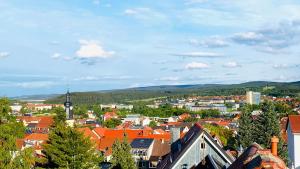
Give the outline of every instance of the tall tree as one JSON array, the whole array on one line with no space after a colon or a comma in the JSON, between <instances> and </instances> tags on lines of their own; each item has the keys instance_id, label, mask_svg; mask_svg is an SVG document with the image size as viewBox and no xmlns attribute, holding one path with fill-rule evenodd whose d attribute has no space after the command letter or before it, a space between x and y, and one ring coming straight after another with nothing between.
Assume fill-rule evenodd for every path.
<instances>
[{"instance_id":1,"label":"tall tree","mask_svg":"<svg viewBox=\"0 0 300 169\"><path fill-rule=\"evenodd\" d=\"M126 138L126 136L122 142L121 142L118 140L115 141L112 148L112 157L111 161L112 165L112 169L135 169L136 167L135 161L134 160L130 152L131 148L130 144L128 143Z\"/></svg>"},{"instance_id":2,"label":"tall tree","mask_svg":"<svg viewBox=\"0 0 300 169\"><path fill-rule=\"evenodd\" d=\"M49 135L49 139L44 146L44 153L48 161L47 168L66 168L83 169L98 168L100 161L100 157L93 145L89 139L84 137L82 133L78 132L76 129L59 124L53 128Z\"/></svg>"},{"instance_id":3,"label":"tall tree","mask_svg":"<svg viewBox=\"0 0 300 169\"><path fill-rule=\"evenodd\" d=\"M24 156L24 153L27 153L31 151L26 149L23 151L18 151L16 145L16 138L22 138L24 135L25 127L24 129L23 123L18 123L16 122L14 117L13 117L9 114L10 110L9 104L9 100L5 98L1 98L3 99L0 99L0 116L1 120L0 125L0 168L8 169L13 168L23 168L19 166L21 166L26 164L26 166L31 166L34 164L34 160L28 156L28 158Z\"/></svg>"},{"instance_id":4,"label":"tall tree","mask_svg":"<svg viewBox=\"0 0 300 169\"><path fill-rule=\"evenodd\" d=\"M265 147L270 148L270 143L272 136L276 136L279 137L280 135L279 119L278 118L277 113L276 113L274 104L270 102L266 102L261 105L261 107L262 113L260 114L254 122L255 126L255 133L252 135L256 138L256 142L260 144Z\"/></svg>"},{"instance_id":5,"label":"tall tree","mask_svg":"<svg viewBox=\"0 0 300 169\"><path fill-rule=\"evenodd\" d=\"M243 109L239 120L238 122L239 126L238 132L239 144L242 145L243 148L245 148L247 147L254 142L253 133L254 127L252 118L251 114L252 110L250 105L246 105Z\"/></svg>"},{"instance_id":6,"label":"tall tree","mask_svg":"<svg viewBox=\"0 0 300 169\"><path fill-rule=\"evenodd\" d=\"M11 110L9 103L9 100L6 98L1 98L0 101L0 124L2 124L10 120L11 120L12 116L9 115L9 113Z\"/></svg>"},{"instance_id":7,"label":"tall tree","mask_svg":"<svg viewBox=\"0 0 300 169\"><path fill-rule=\"evenodd\" d=\"M66 119L66 115L65 110L61 107L56 107L51 110L51 114L55 114L54 121L54 125L56 125L60 123L65 124Z\"/></svg>"}]
</instances>

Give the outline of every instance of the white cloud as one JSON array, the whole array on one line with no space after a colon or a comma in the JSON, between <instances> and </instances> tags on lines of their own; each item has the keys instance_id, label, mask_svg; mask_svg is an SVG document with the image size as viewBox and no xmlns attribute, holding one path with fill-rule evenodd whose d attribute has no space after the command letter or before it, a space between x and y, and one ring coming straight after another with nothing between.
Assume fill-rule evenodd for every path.
<instances>
[{"instance_id":1,"label":"white cloud","mask_svg":"<svg viewBox=\"0 0 300 169\"><path fill-rule=\"evenodd\" d=\"M66 56L63 58L65 61L69 61L73 59L72 58L68 56Z\"/></svg>"},{"instance_id":2,"label":"white cloud","mask_svg":"<svg viewBox=\"0 0 300 169\"><path fill-rule=\"evenodd\" d=\"M23 88L31 89L32 88L41 88L50 87L56 84L55 82L49 81L34 81L30 82L24 82L16 83L15 86Z\"/></svg>"},{"instance_id":3,"label":"white cloud","mask_svg":"<svg viewBox=\"0 0 300 169\"><path fill-rule=\"evenodd\" d=\"M11 54L8 52L0 52L0 59L3 58L7 57Z\"/></svg>"},{"instance_id":4,"label":"white cloud","mask_svg":"<svg viewBox=\"0 0 300 169\"><path fill-rule=\"evenodd\" d=\"M212 37L211 37L207 39L201 40L194 39L190 39L189 42L192 45L197 46L201 46L211 48L216 48L225 47L229 46L229 43L224 40L226 39L216 36Z\"/></svg>"},{"instance_id":5,"label":"white cloud","mask_svg":"<svg viewBox=\"0 0 300 169\"><path fill-rule=\"evenodd\" d=\"M162 77L158 79L155 80L159 81L178 81L179 79L179 77L176 77L170 76L168 77Z\"/></svg>"},{"instance_id":6,"label":"white cloud","mask_svg":"<svg viewBox=\"0 0 300 169\"><path fill-rule=\"evenodd\" d=\"M233 36L233 39L237 41L245 41L251 43L259 41L262 41L264 37L261 33L253 32L245 32L241 33L238 33Z\"/></svg>"},{"instance_id":7,"label":"white cloud","mask_svg":"<svg viewBox=\"0 0 300 169\"><path fill-rule=\"evenodd\" d=\"M202 69L209 68L209 65L204 63L198 62L192 62L190 63L189 63L185 65L185 69Z\"/></svg>"},{"instance_id":8,"label":"white cloud","mask_svg":"<svg viewBox=\"0 0 300 169\"><path fill-rule=\"evenodd\" d=\"M166 21L166 16L163 14L159 12L149 8L145 8L139 7L141 8L134 8L126 9L124 12L125 15L135 17L137 19L143 20L148 22L152 21L155 22L162 21Z\"/></svg>"},{"instance_id":9,"label":"white cloud","mask_svg":"<svg viewBox=\"0 0 300 169\"><path fill-rule=\"evenodd\" d=\"M273 68L278 69L283 69L288 68L290 67L286 64L277 64L273 65Z\"/></svg>"},{"instance_id":10,"label":"white cloud","mask_svg":"<svg viewBox=\"0 0 300 169\"><path fill-rule=\"evenodd\" d=\"M114 80L118 80L116 81L122 80L126 80L133 79L133 77L132 76L122 75L118 76L116 75L112 76L114 75L106 75L102 76L84 76L72 79L75 81L94 81L109 80L107 81Z\"/></svg>"},{"instance_id":11,"label":"white cloud","mask_svg":"<svg viewBox=\"0 0 300 169\"><path fill-rule=\"evenodd\" d=\"M228 62L223 65L225 67L230 68L234 68L242 66L240 65L236 62L232 61L234 62Z\"/></svg>"},{"instance_id":12,"label":"white cloud","mask_svg":"<svg viewBox=\"0 0 300 169\"><path fill-rule=\"evenodd\" d=\"M98 41L92 40L80 40L79 42L81 46L80 45L80 49L76 52L77 57L81 59L101 58L108 58L115 54L115 52L113 51L107 51L103 49L103 48Z\"/></svg>"},{"instance_id":13,"label":"white cloud","mask_svg":"<svg viewBox=\"0 0 300 169\"><path fill-rule=\"evenodd\" d=\"M190 52L186 53L183 53L171 54L177 56L194 57L219 57L223 56L222 54L210 52Z\"/></svg>"},{"instance_id":14,"label":"white cloud","mask_svg":"<svg viewBox=\"0 0 300 169\"><path fill-rule=\"evenodd\" d=\"M93 4L98 5L100 4L100 0L93 0Z\"/></svg>"},{"instance_id":15,"label":"white cloud","mask_svg":"<svg viewBox=\"0 0 300 169\"><path fill-rule=\"evenodd\" d=\"M51 57L51 58L56 59L60 58L61 56L61 54L59 53L54 53Z\"/></svg>"}]
</instances>

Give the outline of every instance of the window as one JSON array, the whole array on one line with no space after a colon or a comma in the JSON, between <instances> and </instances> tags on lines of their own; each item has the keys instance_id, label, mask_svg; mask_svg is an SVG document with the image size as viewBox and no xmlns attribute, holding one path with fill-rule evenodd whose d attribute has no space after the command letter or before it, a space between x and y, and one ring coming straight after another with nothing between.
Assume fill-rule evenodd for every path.
<instances>
[{"instance_id":1,"label":"window","mask_svg":"<svg viewBox=\"0 0 300 169\"><path fill-rule=\"evenodd\" d=\"M201 149L205 149L205 143L201 143Z\"/></svg>"}]
</instances>

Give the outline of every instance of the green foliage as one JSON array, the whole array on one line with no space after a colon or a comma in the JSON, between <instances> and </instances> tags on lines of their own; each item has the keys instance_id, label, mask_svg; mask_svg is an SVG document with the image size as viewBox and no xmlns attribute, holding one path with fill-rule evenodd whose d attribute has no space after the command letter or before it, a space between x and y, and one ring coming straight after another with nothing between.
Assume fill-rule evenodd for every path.
<instances>
[{"instance_id":1,"label":"green foliage","mask_svg":"<svg viewBox=\"0 0 300 169\"><path fill-rule=\"evenodd\" d=\"M8 99L6 98L1 98L0 101L0 124L5 123L5 122L10 120L12 118L14 118L8 114L10 113L8 112L11 112L10 103Z\"/></svg>"},{"instance_id":2,"label":"green foliage","mask_svg":"<svg viewBox=\"0 0 300 169\"><path fill-rule=\"evenodd\" d=\"M268 102L261 104L261 109L263 113L260 114L254 122L255 127L253 135L256 139L257 142L263 146L266 147L270 148L270 143L272 136L280 136L279 120L275 111L275 107L273 103L269 102Z\"/></svg>"},{"instance_id":3,"label":"green foliage","mask_svg":"<svg viewBox=\"0 0 300 169\"><path fill-rule=\"evenodd\" d=\"M215 135L218 136L218 137L221 141L224 146L227 146L232 148L236 147L233 145L227 144L230 143L232 144L232 140L235 140L235 138L233 138L233 132L230 130L224 127L216 125L209 124L205 124L204 127L209 130L211 135Z\"/></svg>"},{"instance_id":4,"label":"green foliage","mask_svg":"<svg viewBox=\"0 0 300 169\"><path fill-rule=\"evenodd\" d=\"M187 122L196 122L200 120L197 118L191 117L189 117L185 119L182 121Z\"/></svg>"},{"instance_id":5,"label":"green foliage","mask_svg":"<svg viewBox=\"0 0 300 169\"><path fill-rule=\"evenodd\" d=\"M74 109L72 110L74 114L75 115L79 116L81 118L86 118L89 116L87 115L88 109L86 105L82 105L78 106L80 105L76 105L72 108Z\"/></svg>"},{"instance_id":6,"label":"green foliage","mask_svg":"<svg viewBox=\"0 0 300 169\"><path fill-rule=\"evenodd\" d=\"M12 168L21 169L27 169L32 168L35 164L37 159L36 158L34 155L34 151L33 148L27 148L22 151L20 151L14 159L12 164Z\"/></svg>"},{"instance_id":7,"label":"green foliage","mask_svg":"<svg viewBox=\"0 0 300 169\"><path fill-rule=\"evenodd\" d=\"M276 135L280 140L278 148L279 156L287 162L287 149L284 145L280 133L280 129L279 118L281 113L285 113L286 109L282 107L282 105L279 106L271 102L265 102L260 105L260 110L261 108L262 112L254 121L251 116L252 107L248 105L244 107L244 109L239 120L239 129L238 134L239 132L240 143L244 148L247 147L254 142L256 142L266 148L271 148L271 138Z\"/></svg>"},{"instance_id":8,"label":"green foliage","mask_svg":"<svg viewBox=\"0 0 300 169\"><path fill-rule=\"evenodd\" d=\"M120 119L112 118L103 122L103 125L108 128L114 128L123 123L122 122Z\"/></svg>"},{"instance_id":9,"label":"green foliage","mask_svg":"<svg viewBox=\"0 0 300 169\"><path fill-rule=\"evenodd\" d=\"M29 168L34 164L34 160L31 158L30 154L31 150L30 149L26 149L23 151L18 153L16 145L16 139L18 138L22 138L24 135L25 128L22 123L17 123L14 118L10 115L9 114L10 109L9 105L10 103L7 98L3 98L1 99L0 100L0 116L1 120L0 127L0 168L6 169L17 168ZM11 158L14 156L15 154L15 158Z\"/></svg>"},{"instance_id":10,"label":"green foliage","mask_svg":"<svg viewBox=\"0 0 300 169\"><path fill-rule=\"evenodd\" d=\"M152 128L157 126L157 123L154 121L150 121L149 126L150 127Z\"/></svg>"},{"instance_id":11,"label":"green foliage","mask_svg":"<svg viewBox=\"0 0 300 169\"><path fill-rule=\"evenodd\" d=\"M56 125L60 123L63 123L63 125L66 121L66 114L64 108L60 107L56 107L51 110L51 114L56 114L54 118L54 125Z\"/></svg>"},{"instance_id":12,"label":"green foliage","mask_svg":"<svg viewBox=\"0 0 300 169\"><path fill-rule=\"evenodd\" d=\"M148 107L143 103L138 103L136 104L135 104L132 110L132 113L139 114L146 116L153 117L168 117L180 115L189 111L185 110L187 109L174 108L169 104L162 105L158 108L152 108Z\"/></svg>"},{"instance_id":13,"label":"green foliage","mask_svg":"<svg viewBox=\"0 0 300 169\"><path fill-rule=\"evenodd\" d=\"M216 118L221 116L219 115L221 115L219 110L213 109L209 109L207 110L203 110L196 112L193 113L196 114L200 115L201 118Z\"/></svg>"},{"instance_id":14,"label":"green foliage","mask_svg":"<svg viewBox=\"0 0 300 169\"><path fill-rule=\"evenodd\" d=\"M24 115L31 112L29 109L24 106L23 105L20 111L21 114Z\"/></svg>"},{"instance_id":15,"label":"green foliage","mask_svg":"<svg viewBox=\"0 0 300 169\"><path fill-rule=\"evenodd\" d=\"M73 103L76 104L86 104L125 103L132 101L150 99L150 98L173 97L184 97L188 95L211 96L218 96L243 95L249 90L261 92L265 95L276 96L276 97L283 96L290 96L295 97L299 96L300 90L300 82L285 83L267 82L251 82L247 83L228 85L215 85L211 84L207 85L190 85L168 86L160 86L154 87L138 88L119 90L112 91L94 92L77 92L71 94ZM62 95L48 100L47 103L63 103L66 96ZM263 90L267 86L272 86L272 88L268 88L268 90Z\"/></svg>"},{"instance_id":16,"label":"green foliage","mask_svg":"<svg viewBox=\"0 0 300 169\"><path fill-rule=\"evenodd\" d=\"M251 105L247 105L243 107L243 111L241 114L239 121L238 120L239 126L238 132L239 136L239 144L240 144L245 148L252 144L254 141L253 133L255 125L254 127L254 125L253 120L251 115L252 109Z\"/></svg>"},{"instance_id":17,"label":"green foliage","mask_svg":"<svg viewBox=\"0 0 300 169\"><path fill-rule=\"evenodd\" d=\"M89 139L84 137L82 133L78 132L76 129L59 124L51 131L49 135L49 139L45 145L44 144L44 149L43 153L44 153L48 161L47 168L66 168L83 169L98 168L101 159L99 155L96 151L93 145Z\"/></svg>"},{"instance_id":18,"label":"green foliage","mask_svg":"<svg viewBox=\"0 0 300 169\"><path fill-rule=\"evenodd\" d=\"M126 137L125 138L122 143L118 140L116 140L112 147L112 157L111 161L112 165L112 169L135 169L137 168L130 152L131 148L130 144L128 143Z\"/></svg>"}]
</instances>

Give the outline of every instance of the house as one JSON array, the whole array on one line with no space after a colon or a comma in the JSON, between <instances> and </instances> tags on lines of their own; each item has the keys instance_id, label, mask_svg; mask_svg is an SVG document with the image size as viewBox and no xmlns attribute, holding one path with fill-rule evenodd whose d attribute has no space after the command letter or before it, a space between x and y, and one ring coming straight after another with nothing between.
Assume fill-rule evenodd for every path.
<instances>
[{"instance_id":1,"label":"house","mask_svg":"<svg viewBox=\"0 0 300 169\"><path fill-rule=\"evenodd\" d=\"M272 147L271 145L271 150L265 149L264 150L261 146L256 143L254 143L245 150L234 162L228 169L244 169L242 168L249 169L287 169L287 168L284 162L277 154L277 145L279 141L280 140L276 137L271 138Z\"/></svg>"},{"instance_id":2,"label":"house","mask_svg":"<svg viewBox=\"0 0 300 169\"><path fill-rule=\"evenodd\" d=\"M152 153L154 143L154 139L148 138L137 138L133 140L130 145L131 145L131 153L135 161L136 162L139 169L145 169L149 168L149 160Z\"/></svg>"},{"instance_id":3,"label":"house","mask_svg":"<svg viewBox=\"0 0 300 169\"><path fill-rule=\"evenodd\" d=\"M293 169L300 169L300 130L300 115L290 115L288 121L287 133L288 137L288 150L290 162L289 167Z\"/></svg>"},{"instance_id":4,"label":"house","mask_svg":"<svg viewBox=\"0 0 300 169\"><path fill-rule=\"evenodd\" d=\"M153 168L157 168L157 166L161 160L167 156L170 152L171 150L170 146L170 142L163 139L155 139L154 142L153 148L151 156L149 160L149 169Z\"/></svg>"},{"instance_id":5,"label":"house","mask_svg":"<svg viewBox=\"0 0 300 169\"><path fill-rule=\"evenodd\" d=\"M141 125L144 126L148 126L149 125L151 121L149 117L143 117L141 120Z\"/></svg>"},{"instance_id":6,"label":"house","mask_svg":"<svg viewBox=\"0 0 300 169\"><path fill-rule=\"evenodd\" d=\"M103 120L106 121L113 118L118 118L118 114L117 116L116 112L106 112L103 116Z\"/></svg>"},{"instance_id":7,"label":"house","mask_svg":"<svg viewBox=\"0 0 300 169\"><path fill-rule=\"evenodd\" d=\"M184 113L179 116L178 117L179 121L183 121L191 117L191 115L187 113Z\"/></svg>"},{"instance_id":8,"label":"house","mask_svg":"<svg viewBox=\"0 0 300 169\"><path fill-rule=\"evenodd\" d=\"M176 139L181 137L177 135L181 132L176 132L172 133L172 140L171 151L159 164L157 168L160 169L182 169L199 168L203 167L204 168L227 168L233 163L234 159L231 155L225 152L206 131L202 127L199 123L195 123L193 127L187 132L182 139Z\"/></svg>"},{"instance_id":9,"label":"house","mask_svg":"<svg viewBox=\"0 0 300 169\"><path fill-rule=\"evenodd\" d=\"M26 128L26 132L29 133L44 133L44 134L48 133L50 128L53 123L54 122L53 117L49 116L41 116L37 117L29 116L21 116L16 118L18 122L23 122L23 123Z\"/></svg>"},{"instance_id":10,"label":"house","mask_svg":"<svg viewBox=\"0 0 300 169\"><path fill-rule=\"evenodd\" d=\"M131 122L135 125L141 125L141 118L140 114L129 114L121 121L126 122Z\"/></svg>"}]
</instances>

